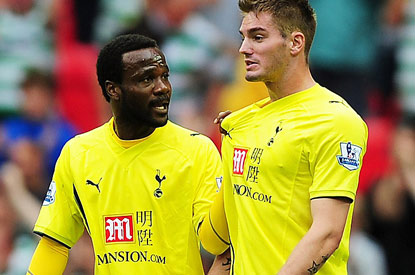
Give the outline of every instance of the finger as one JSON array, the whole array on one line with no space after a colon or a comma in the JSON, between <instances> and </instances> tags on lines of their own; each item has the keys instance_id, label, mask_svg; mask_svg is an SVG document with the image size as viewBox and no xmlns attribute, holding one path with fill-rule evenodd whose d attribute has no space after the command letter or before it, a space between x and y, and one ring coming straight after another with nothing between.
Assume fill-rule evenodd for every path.
<instances>
[{"instance_id":1,"label":"finger","mask_svg":"<svg viewBox=\"0 0 415 275\"><path fill-rule=\"evenodd\" d=\"M227 111L221 112L219 113L218 118L221 119L225 118L227 116L232 113L230 110L225 110Z\"/></svg>"},{"instance_id":2,"label":"finger","mask_svg":"<svg viewBox=\"0 0 415 275\"><path fill-rule=\"evenodd\" d=\"M214 119L214 123L217 124L222 122L224 118L228 116L228 115L232 113L232 112L228 110L226 111L220 112L216 118Z\"/></svg>"}]
</instances>

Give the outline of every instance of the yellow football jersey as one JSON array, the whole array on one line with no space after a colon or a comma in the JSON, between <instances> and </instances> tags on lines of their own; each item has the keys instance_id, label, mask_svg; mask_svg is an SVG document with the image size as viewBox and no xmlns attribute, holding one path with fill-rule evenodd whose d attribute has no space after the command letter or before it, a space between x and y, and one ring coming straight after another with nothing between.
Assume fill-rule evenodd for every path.
<instances>
[{"instance_id":1,"label":"yellow football jersey","mask_svg":"<svg viewBox=\"0 0 415 275\"><path fill-rule=\"evenodd\" d=\"M148 137L137 141L121 141L115 136L112 120L104 125L94 130L76 137L66 144L57 162L54 175L34 230L38 234L48 236L71 248L86 228L92 239L95 255L95 274L203 274L197 229L206 214L221 182L221 163L219 154L213 143L206 137L169 122L164 127L158 128Z\"/></svg>"},{"instance_id":2,"label":"yellow football jersey","mask_svg":"<svg viewBox=\"0 0 415 275\"><path fill-rule=\"evenodd\" d=\"M233 274L276 274L288 258L294 248L309 229L312 223L310 200L321 197L347 197L354 201L363 156L366 150L367 137L368 133L366 124L342 98L317 84L311 88L271 102L269 97L228 116L221 125L227 132L224 138L222 148L224 171L223 185L225 210L230 234ZM317 274L337 275L347 274L348 247L353 205L351 205L346 226L340 246Z\"/></svg>"}]
</instances>

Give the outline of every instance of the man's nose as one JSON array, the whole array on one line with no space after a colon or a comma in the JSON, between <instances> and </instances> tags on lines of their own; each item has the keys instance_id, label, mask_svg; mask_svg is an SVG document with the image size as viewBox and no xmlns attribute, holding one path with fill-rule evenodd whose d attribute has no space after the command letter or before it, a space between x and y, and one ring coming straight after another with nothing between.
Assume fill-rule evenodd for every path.
<instances>
[{"instance_id":1,"label":"man's nose","mask_svg":"<svg viewBox=\"0 0 415 275\"><path fill-rule=\"evenodd\" d=\"M239 51L241 54L248 55L252 54L252 49L248 40L247 42L247 39L244 39L243 41L242 39L241 47L240 45Z\"/></svg>"},{"instance_id":2,"label":"man's nose","mask_svg":"<svg viewBox=\"0 0 415 275\"><path fill-rule=\"evenodd\" d=\"M163 78L158 78L156 81L154 91L154 93L166 93L170 91L170 86L168 80L162 79Z\"/></svg>"}]
</instances>

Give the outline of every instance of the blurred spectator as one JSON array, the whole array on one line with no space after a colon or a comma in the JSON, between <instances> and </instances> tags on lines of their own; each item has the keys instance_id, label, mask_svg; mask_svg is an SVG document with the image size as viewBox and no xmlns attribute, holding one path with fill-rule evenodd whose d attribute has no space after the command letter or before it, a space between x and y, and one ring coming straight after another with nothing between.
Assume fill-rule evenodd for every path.
<instances>
[{"instance_id":1,"label":"blurred spectator","mask_svg":"<svg viewBox=\"0 0 415 275\"><path fill-rule=\"evenodd\" d=\"M407 106L409 102L398 101L398 96L399 88L397 84L396 77L397 70L401 67L402 61L398 60L399 51L403 48L407 48L407 41L411 39L405 38L409 33L409 29L407 30L408 34L402 33L402 29L404 21L404 11L406 4L414 0L385 0L383 3L380 15L380 39L377 40L378 47L374 70L375 78L375 90L370 94L369 101L369 106L372 115L387 117L394 119L399 118L399 114L402 108L402 103Z\"/></svg>"},{"instance_id":2,"label":"blurred spectator","mask_svg":"<svg viewBox=\"0 0 415 275\"><path fill-rule=\"evenodd\" d=\"M85 232L75 245L71 248L67 266L63 275L94 275L94 253L93 249L92 242L89 235Z\"/></svg>"},{"instance_id":3,"label":"blurred spectator","mask_svg":"<svg viewBox=\"0 0 415 275\"><path fill-rule=\"evenodd\" d=\"M395 132L392 149L393 153L394 167L389 174L380 179L377 184L373 185L371 191L368 195L369 219L370 226L369 231L379 242L385 249L390 275L406 275L413 274L412 262L415 257L415 171L415 115L405 116L402 123Z\"/></svg>"},{"instance_id":4,"label":"blurred spectator","mask_svg":"<svg viewBox=\"0 0 415 275\"><path fill-rule=\"evenodd\" d=\"M95 25L95 17L89 18L80 18L82 6L85 1L71 0L53 0L53 5L51 9L51 25L53 25L55 30L56 54L55 74L56 78L56 93L59 109L64 117L74 124L80 132L84 132L93 129L110 118L109 108L102 96L99 86L96 80L95 69L95 65L98 51L97 46L91 41L93 34L92 30ZM88 19L94 22L87 23L90 28L86 33L82 34L80 22Z\"/></svg>"},{"instance_id":5,"label":"blurred spectator","mask_svg":"<svg viewBox=\"0 0 415 275\"><path fill-rule=\"evenodd\" d=\"M406 101L405 105L411 104L411 99L403 96L400 103L398 100L397 93L400 89L395 80L398 67L412 68L409 66L402 66L403 63L397 59L397 52L401 48L406 48L409 43L400 41L401 39L408 40L411 35L401 36L399 31L403 22L405 5L415 0L385 0L380 15L381 19L381 37L378 41L378 49L374 69L376 89L372 92L369 98L369 108L371 111L370 116L365 118L369 131L368 147L363 167L360 176L359 188L358 190L360 194L365 194L371 187L375 183L386 175L389 171L391 164L391 157L390 155L395 127L401 116L402 103ZM410 69L405 77L407 82L414 78L409 77ZM411 71L413 75L415 71ZM415 33L414 28L412 33ZM408 28L407 32L410 33Z\"/></svg>"},{"instance_id":6,"label":"blurred spectator","mask_svg":"<svg viewBox=\"0 0 415 275\"><path fill-rule=\"evenodd\" d=\"M225 35L230 39L235 41L235 43L240 43L241 37L238 31L242 20L242 16L240 11L238 7L238 1L234 0L228 1L230 0L206 0L215 3L208 6L202 10L203 13L207 18L210 21L218 28L220 28Z\"/></svg>"},{"instance_id":7,"label":"blurred spectator","mask_svg":"<svg viewBox=\"0 0 415 275\"><path fill-rule=\"evenodd\" d=\"M32 238L35 236L20 232L19 232L17 216L13 208L11 208L9 200L4 194L4 190L0 179L0 274L9 275L21 275L26 274L27 268L29 267L31 256L34 252L37 243Z\"/></svg>"},{"instance_id":8,"label":"blurred spectator","mask_svg":"<svg viewBox=\"0 0 415 275\"><path fill-rule=\"evenodd\" d=\"M41 203L47 189L48 182L45 175L44 158L42 149L32 142L27 140L21 140L18 142L14 143L10 149L10 160L5 164L0 167L0 274L14 275L25 274L30 263L31 256L34 251L38 241L36 236L31 232L39 212Z\"/></svg>"},{"instance_id":9,"label":"blurred spectator","mask_svg":"<svg viewBox=\"0 0 415 275\"><path fill-rule=\"evenodd\" d=\"M10 150L19 140L29 140L39 145L45 153L46 157L46 168L48 172L45 184L47 184L52 175L55 163L65 142L76 134L73 126L59 116L55 108L54 87L52 76L40 71L34 70L30 70L21 85L23 92L23 96L20 103L21 107L21 112L19 116L12 117L4 121L0 127L0 154L4 161L12 156Z\"/></svg>"},{"instance_id":10,"label":"blurred spectator","mask_svg":"<svg viewBox=\"0 0 415 275\"><path fill-rule=\"evenodd\" d=\"M378 15L379 7L382 1L372 0L310 0L311 5L316 9L318 25L313 45L310 54L310 63L313 76L320 84L334 91L344 98L360 115L364 116L368 114L368 103L367 99L373 80L374 59L376 55L379 27Z\"/></svg>"},{"instance_id":11,"label":"blurred spectator","mask_svg":"<svg viewBox=\"0 0 415 275\"><path fill-rule=\"evenodd\" d=\"M101 0L100 7L100 11L97 17L94 33L94 41L99 45L104 45L115 36L130 26L134 25L143 15L144 8L144 4L145 0Z\"/></svg>"},{"instance_id":12,"label":"blurred spectator","mask_svg":"<svg viewBox=\"0 0 415 275\"><path fill-rule=\"evenodd\" d=\"M354 210L350 240L350 255L348 263L348 275L388 275L385 252L381 245L367 233L367 212L365 199L360 194L356 198L354 205Z\"/></svg>"},{"instance_id":13,"label":"blurred spectator","mask_svg":"<svg viewBox=\"0 0 415 275\"><path fill-rule=\"evenodd\" d=\"M57 59L55 71L56 73L56 94L58 107L64 118L73 124L79 132L84 132L92 129L110 118L110 113L108 106L104 105L105 101L97 83L95 73L95 66L97 51L95 46L76 44L66 49L60 49L57 53Z\"/></svg>"},{"instance_id":14,"label":"blurred spectator","mask_svg":"<svg viewBox=\"0 0 415 275\"><path fill-rule=\"evenodd\" d=\"M13 159L2 166L0 172L0 179L4 187L4 191L19 221L20 225L25 231L30 232L33 228L40 209L41 203L46 193L48 181L45 180L45 173L43 163L43 155L40 150L33 142L27 141L21 141L13 146Z\"/></svg>"},{"instance_id":15,"label":"blurred spectator","mask_svg":"<svg viewBox=\"0 0 415 275\"><path fill-rule=\"evenodd\" d=\"M358 193L364 196L376 182L381 178L382 178L389 172L391 164L391 148L393 140L393 137L396 126L395 118L392 118L388 116L371 116L365 119L368 126L369 132L367 148L359 180Z\"/></svg>"},{"instance_id":16,"label":"blurred spectator","mask_svg":"<svg viewBox=\"0 0 415 275\"><path fill-rule=\"evenodd\" d=\"M401 39L398 45L397 54L398 71L397 80L400 98L400 102L404 111L415 113L415 0L390 0L397 2L398 8L400 7L400 9L402 16L397 18L401 19L401 27L402 25L400 36Z\"/></svg>"},{"instance_id":17,"label":"blurred spectator","mask_svg":"<svg viewBox=\"0 0 415 275\"><path fill-rule=\"evenodd\" d=\"M3 0L0 11L0 118L17 113L19 106L21 91L19 85L24 76L25 70L29 67L39 67L45 69L51 69L53 62L53 50L51 33L46 29L48 6L48 0Z\"/></svg>"},{"instance_id":18,"label":"blurred spectator","mask_svg":"<svg viewBox=\"0 0 415 275\"><path fill-rule=\"evenodd\" d=\"M94 38L94 32L95 28L96 20L98 16L101 5L102 0L90 0L86 1L82 0L73 0L73 9L76 20L75 21L76 32L76 36L79 42L84 43L91 43Z\"/></svg>"}]
</instances>

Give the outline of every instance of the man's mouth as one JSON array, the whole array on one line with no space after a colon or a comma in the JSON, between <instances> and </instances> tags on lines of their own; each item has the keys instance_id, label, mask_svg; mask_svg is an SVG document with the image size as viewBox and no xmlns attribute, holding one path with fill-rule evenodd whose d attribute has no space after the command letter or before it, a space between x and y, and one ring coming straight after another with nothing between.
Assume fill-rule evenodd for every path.
<instances>
[{"instance_id":1,"label":"man's mouth","mask_svg":"<svg viewBox=\"0 0 415 275\"><path fill-rule=\"evenodd\" d=\"M170 98L168 97L161 97L152 101L151 102L151 107L158 111L165 112L169 109L168 108L170 102Z\"/></svg>"},{"instance_id":2,"label":"man's mouth","mask_svg":"<svg viewBox=\"0 0 415 275\"><path fill-rule=\"evenodd\" d=\"M166 110L168 108L168 104L164 104L160 106L153 106L155 109L160 110Z\"/></svg>"},{"instance_id":3,"label":"man's mouth","mask_svg":"<svg viewBox=\"0 0 415 275\"><path fill-rule=\"evenodd\" d=\"M251 60L245 60L246 68L247 69L249 69L256 65L258 65L258 63Z\"/></svg>"}]
</instances>

